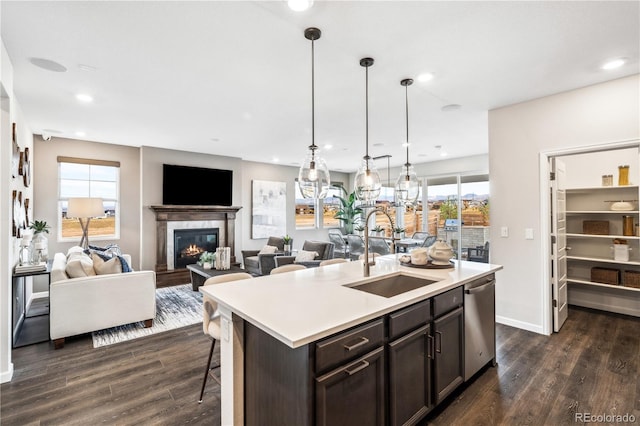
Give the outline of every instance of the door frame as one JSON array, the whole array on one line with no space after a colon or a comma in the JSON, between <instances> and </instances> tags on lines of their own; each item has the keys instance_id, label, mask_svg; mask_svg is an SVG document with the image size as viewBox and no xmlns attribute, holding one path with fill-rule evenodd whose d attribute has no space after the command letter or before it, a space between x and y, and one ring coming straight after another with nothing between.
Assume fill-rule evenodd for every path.
<instances>
[{"instance_id":1,"label":"door frame","mask_svg":"<svg viewBox=\"0 0 640 426\"><path fill-rule=\"evenodd\" d=\"M543 288L542 289L542 333L549 336L553 331L553 295L551 289L550 269L551 249L550 237L551 231L551 188L549 160L553 157L602 151L617 149L640 147L640 139L628 139L626 140L616 141L570 148L558 149L543 151L539 153L540 216L542 253L541 264Z\"/></svg>"}]
</instances>

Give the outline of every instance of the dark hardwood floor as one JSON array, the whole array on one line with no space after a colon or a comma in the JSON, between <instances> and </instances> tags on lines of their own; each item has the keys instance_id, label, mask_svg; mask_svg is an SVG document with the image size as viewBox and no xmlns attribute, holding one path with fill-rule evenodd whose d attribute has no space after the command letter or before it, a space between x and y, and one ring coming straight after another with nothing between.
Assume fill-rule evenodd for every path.
<instances>
[{"instance_id":1,"label":"dark hardwood floor","mask_svg":"<svg viewBox=\"0 0 640 426\"><path fill-rule=\"evenodd\" d=\"M220 381L209 380L203 403L197 401L210 341L203 335L200 324L98 349L92 349L90 335L69 340L63 349L56 351L47 342L13 350L14 379L0 387L0 425L178 425L187 424L220 425ZM497 368L490 367L450 397L446 403L424 421L424 425L550 425L575 424L575 413L590 413L594 415L635 415L635 424L640 424L640 384L638 377L640 354L640 319L571 307L568 320L561 332L548 337L501 325L497 327L498 337Z\"/></svg>"}]
</instances>

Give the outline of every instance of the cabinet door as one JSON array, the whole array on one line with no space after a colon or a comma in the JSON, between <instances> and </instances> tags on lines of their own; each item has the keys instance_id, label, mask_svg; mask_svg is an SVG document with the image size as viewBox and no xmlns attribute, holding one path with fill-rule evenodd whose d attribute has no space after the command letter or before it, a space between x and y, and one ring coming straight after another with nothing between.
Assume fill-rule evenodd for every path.
<instances>
[{"instance_id":1,"label":"cabinet door","mask_svg":"<svg viewBox=\"0 0 640 426\"><path fill-rule=\"evenodd\" d=\"M389 343L389 368L390 372L389 379L390 421L392 425L414 424L426 414L431 409L431 363L429 347L430 337L430 326L426 325L401 338Z\"/></svg>"},{"instance_id":2,"label":"cabinet door","mask_svg":"<svg viewBox=\"0 0 640 426\"><path fill-rule=\"evenodd\" d=\"M24 277L12 278L12 320L13 342L14 346L18 336L18 332L24 320L25 315L24 308L25 303L24 296Z\"/></svg>"},{"instance_id":3,"label":"cabinet door","mask_svg":"<svg viewBox=\"0 0 640 426\"><path fill-rule=\"evenodd\" d=\"M326 374L316 379L316 426L322 426L385 425L385 371L384 346L379 348L356 360Z\"/></svg>"},{"instance_id":4,"label":"cabinet door","mask_svg":"<svg viewBox=\"0 0 640 426\"><path fill-rule=\"evenodd\" d=\"M434 320L434 332L435 348L434 371L435 381L436 403L440 402L456 388L460 384L463 382L464 369L463 358L463 329L464 325L463 316L463 308L459 308L440 318Z\"/></svg>"}]
</instances>

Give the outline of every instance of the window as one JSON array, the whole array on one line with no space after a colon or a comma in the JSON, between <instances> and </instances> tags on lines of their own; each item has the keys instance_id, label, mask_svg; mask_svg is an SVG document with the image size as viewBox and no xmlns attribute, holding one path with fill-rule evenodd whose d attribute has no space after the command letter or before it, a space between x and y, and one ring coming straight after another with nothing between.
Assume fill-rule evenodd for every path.
<instances>
[{"instance_id":1,"label":"window","mask_svg":"<svg viewBox=\"0 0 640 426\"><path fill-rule=\"evenodd\" d=\"M296 229L311 229L316 227L315 215L316 207L316 200L314 199L304 198L300 190L297 178L294 185L295 189L295 219Z\"/></svg>"},{"instance_id":2,"label":"window","mask_svg":"<svg viewBox=\"0 0 640 426\"><path fill-rule=\"evenodd\" d=\"M119 209L119 162L63 157L58 157L58 213L60 220L58 224L59 241L75 241L82 237L82 232L79 221L74 218L67 218L66 213L69 198L80 197L97 197L102 198L105 212L104 217L94 218L90 221L88 233L90 237L99 237L103 239L119 239Z\"/></svg>"},{"instance_id":3,"label":"window","mask_svg":"<svg viewBox=\"0 0 640 426\"><path fill-rule=\"evenodd\" d=\"M343 195L342 189L338 186L331 186L328 191L327 196L323 201L323 228L336 228L341 226L341 220L334 218L335 214L341 209L341 201L336 197L342 197Z\"/></svg>"}]
</instances>

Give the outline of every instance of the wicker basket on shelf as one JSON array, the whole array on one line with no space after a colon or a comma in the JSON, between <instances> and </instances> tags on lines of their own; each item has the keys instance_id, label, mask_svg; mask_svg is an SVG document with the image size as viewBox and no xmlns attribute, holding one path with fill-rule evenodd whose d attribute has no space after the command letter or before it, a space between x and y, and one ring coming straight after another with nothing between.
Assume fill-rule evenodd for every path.
<instances>
[{"instance_id":1,"label":"wicker basket on shelf","mask_svg":"<svg viewBox=\"0 0 640 426\"><path fill-rule=\"evenodd\" d=\"M583 234L600 235L609 235L609 221L593 220L583 220Z\"/></svg>"},{"instance_id":2,"label":"wicker basket on shelf","mask_svg":"<svg viewBox=\"0 0 640 426\"><path fill-rule=\"evenodd\" d=\"M597 267L591 267L591 276L590 281L592 282L608 284L613 285L620 285L621 283L620 276L621 278L620 270L616 269Z\"/></svg>"},{"instance_id":3,"label":"wicker basket on shelf","mask_svg":"<svg viewBox=\"0 0 640 426\"><path fill-rule=\"evenodd\" d=\"M626 270L623 273L623 285L627 287L640 288L640 271L636 271Z\"/></svg>"}]
</instances>

